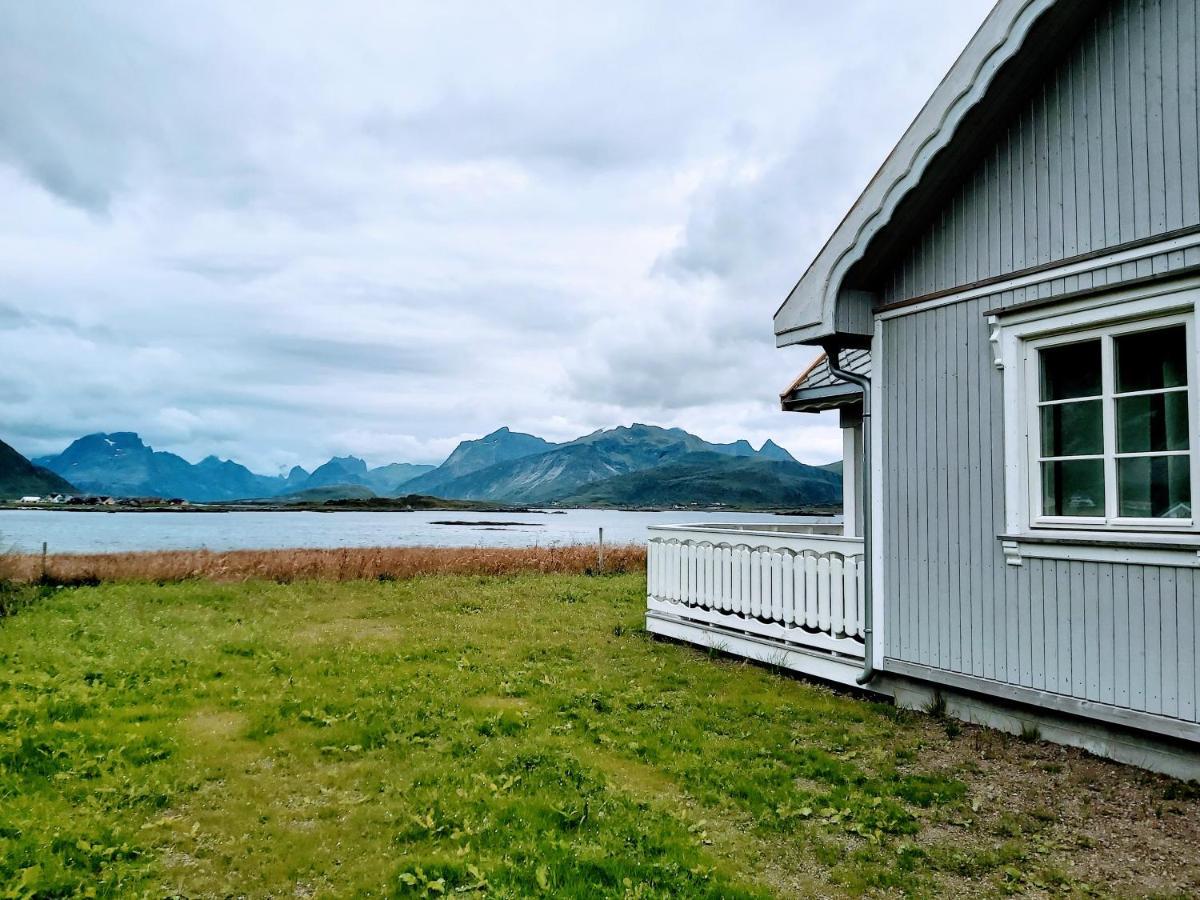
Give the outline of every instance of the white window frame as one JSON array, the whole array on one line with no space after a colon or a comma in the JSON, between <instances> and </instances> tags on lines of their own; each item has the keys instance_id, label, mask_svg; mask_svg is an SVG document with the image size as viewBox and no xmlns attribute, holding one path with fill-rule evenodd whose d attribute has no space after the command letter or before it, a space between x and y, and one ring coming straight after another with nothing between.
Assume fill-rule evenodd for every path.
<instances>
[{"instance_id":1,"label":"white window frame","mask_svg":"<svg viewBox=\"0 0 1200 900\"><path fill-rule=\"evenodd\" d=\"M1192 280L1185 286L1148 288L1076 300L1066 304L990 319L997 366L1003 371L1005 432L1005 513L1007 534L1072 532L1089 535L1094 538L1163 535L1195 535L1200 533L1200 515L1194 510L1200 489L1200 379L1200 348L1197 343L1196 308L1200 295L1200 281ZM1193 516L1189 519L1132 518L1118 516L1115 476L1116 442L1113 385L1102 383L1104 415L1105 516L1101 517L1042 515L1040 420L1040 377L1038 355L1039 349L1100 337L1107 372L1112 372L1112 338L1121 334L1181 324L1186 324L1188 346L1189 448Z\"/></svg>"}]
</instances>

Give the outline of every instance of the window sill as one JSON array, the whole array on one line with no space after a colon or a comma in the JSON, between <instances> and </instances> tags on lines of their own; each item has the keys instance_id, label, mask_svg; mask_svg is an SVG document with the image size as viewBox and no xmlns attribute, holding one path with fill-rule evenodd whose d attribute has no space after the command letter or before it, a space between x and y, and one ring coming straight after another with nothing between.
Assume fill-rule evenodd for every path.
<instances>
[{"instance_id":1,"label":"window sill","mask_svg":"<svg viewBox=\"0 0 1200 900\"><path fill-rule=\"evenodd\" d=\"M1025 558L1118 563L1200 568L1200 533L1176 534L1126 532L1056 531L1052 532L1029 532L999 535L1007 565L1020 566Z\"/></svg>"}]
</instances>

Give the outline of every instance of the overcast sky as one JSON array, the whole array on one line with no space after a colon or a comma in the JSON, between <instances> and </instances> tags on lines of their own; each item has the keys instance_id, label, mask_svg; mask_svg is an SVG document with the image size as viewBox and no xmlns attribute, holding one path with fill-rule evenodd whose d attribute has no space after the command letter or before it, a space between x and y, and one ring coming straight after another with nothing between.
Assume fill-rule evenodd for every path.
<instances>
[{"instance_id":1,"label":"overcast sky","mask_svg":"<svg viewBox=\"0 0 1200 900\"><path fill-rule=\"evenodd\" d=\"M808 349L775 350L770 316L987 13L988 0L517 3L63 2L0 0L0 434L28 456L57 451L84 432L126 430L195 461L213 452L267 472L351 452L371 462L440 461L458 441L506 425L557 440L632 421L683 427L713 441L774 438L804 461L824 462L841 455L836 417L780 413L777 396L813 355Z\"/></svg>"}]
</instances>

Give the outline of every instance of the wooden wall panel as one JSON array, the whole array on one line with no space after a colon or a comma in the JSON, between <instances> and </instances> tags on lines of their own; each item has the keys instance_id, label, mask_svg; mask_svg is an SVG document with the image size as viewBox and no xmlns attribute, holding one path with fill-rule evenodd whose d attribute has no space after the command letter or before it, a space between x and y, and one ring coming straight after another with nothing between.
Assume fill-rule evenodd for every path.
<instances>
[{"instance_id":1,"label":"wooden wall panel","mask_svg":"<svg viewBox=\"0 0 1200 900\"><path fill-rule=\"evenodd\" d=\"M882 302L890 303L1200 224L1200 138L1197 89L1198 0L1115 0L1097 4L1098 16L1001 133L991 151L986 153L892 266L882 286Z\"/></svg>"},{"instance_id":2,"label":"wooden wall panel","mask_svg":"<svg viewBox=\"0 0 1200 900\"><path fill-rule=\"evenodd\" d=\"M1002 302L996 295L920 311L883 321L882 395L883 537L886 657L939 669L1194 722L1198 721L1200 621L1194 606L1200 591L1200 569L1110 563L1025 559L1022 566L1006 565L998 537L1004 526L1002 379L992 362L985 312ZM1019 302L1021 292L1010 292L1009 302Z\"/></svg>"}]
</instances>

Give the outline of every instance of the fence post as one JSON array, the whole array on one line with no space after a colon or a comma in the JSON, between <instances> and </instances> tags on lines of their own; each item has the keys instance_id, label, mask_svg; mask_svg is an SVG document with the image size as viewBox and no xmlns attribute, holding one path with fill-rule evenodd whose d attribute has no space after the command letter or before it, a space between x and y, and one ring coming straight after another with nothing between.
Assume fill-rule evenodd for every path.
<instances>
[{"instance_id":1,"label":"fence post","mask_svg":"<svg viewBox=\"0 0 1200 900\"><path fill-rule=\"evenodd\" d=\"M48 542L43 541L42 545L41 562L41 579L43 583L47 581L47 564Z\"/></svg>"},{"instance_id":2,"label":"fence post","mask_svg":"<svg viewBox=\"0 0 1200 900\"><path fill-rule=\"evenodd\" d=\"M604 564L604 541L603 528L600 526L599 531L598 558L598 571L603 574Z\"/></svg>"}]
</instances>

